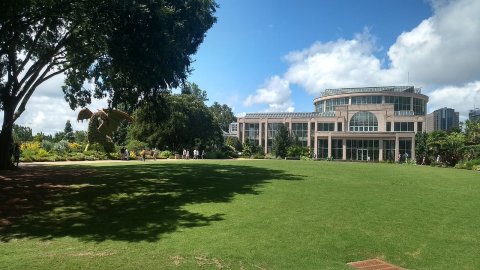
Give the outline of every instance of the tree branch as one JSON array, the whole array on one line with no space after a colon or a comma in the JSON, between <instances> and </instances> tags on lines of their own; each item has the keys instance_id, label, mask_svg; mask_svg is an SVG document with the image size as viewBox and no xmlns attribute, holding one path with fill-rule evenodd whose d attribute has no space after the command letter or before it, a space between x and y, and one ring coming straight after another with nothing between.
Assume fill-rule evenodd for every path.
<instances>
[{"instance_id":1,"label":"tree branch","mask_svg":"<svg viewBox=\"0 0 480 270\"><path fill-rule=\"evenodd\" d=\"M47 23L46 18L45 20L38 32L37 32L28 52L25 58L19 68L19 69L21 72L29 61L33 52L35 49L41 36L47 28Z\"/></svg>"}]
</instances>

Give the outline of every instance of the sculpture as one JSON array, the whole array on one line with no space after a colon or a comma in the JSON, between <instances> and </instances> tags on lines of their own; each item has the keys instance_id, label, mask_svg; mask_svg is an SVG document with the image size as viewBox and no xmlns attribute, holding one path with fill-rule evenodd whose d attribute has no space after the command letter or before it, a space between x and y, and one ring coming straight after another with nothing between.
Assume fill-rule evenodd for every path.
<instances>
[{"instance_id":1,"label":"sculpture","mask_svg":"<svg viewBox=\"0 0 480 270\"><path fill-rule=\"evenodd\" d=\"M87 152L91 144L96 143L100 144L104 149L107 153L114 152L115 149L112 137L113 132L115 131L123 120L126 120L133 123L133 119L126 113L115 109L103 109L93 113L87 108L83 108L78 114L77 121L81 121L89 119L88 130L88 143L85 149Z\"/></svg>"}]
</instances>

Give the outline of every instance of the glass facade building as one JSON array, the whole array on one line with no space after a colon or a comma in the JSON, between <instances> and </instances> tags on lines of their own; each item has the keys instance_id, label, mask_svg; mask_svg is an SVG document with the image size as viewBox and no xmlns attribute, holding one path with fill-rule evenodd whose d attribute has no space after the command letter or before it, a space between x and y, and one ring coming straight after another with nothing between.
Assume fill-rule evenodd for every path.
<instances>
[{"instance_id":1,"label":"glass facade building","mask_svg":"<svg viewBox=\"0 0 480 270\"><path fill-rule=\"evenodd\" d=\"M271 153L275 132L279 125L286 125L292 137L297 138L302 146L310 148L313 158L331 158L337 160L367 161L390 160L398 160L406 156L410 158L415 158L415 145L414 138L416 132L426 131L426 108L428 101L428 97L422 94L420 89L412 86L387 86L381 87L326 89L322 95L314 100L314 112L296 113L248 113L243 117L238 118L239 138L243 143L247 139L253 141L262 147L266 153Z\"/></svg>"}]
</instances>

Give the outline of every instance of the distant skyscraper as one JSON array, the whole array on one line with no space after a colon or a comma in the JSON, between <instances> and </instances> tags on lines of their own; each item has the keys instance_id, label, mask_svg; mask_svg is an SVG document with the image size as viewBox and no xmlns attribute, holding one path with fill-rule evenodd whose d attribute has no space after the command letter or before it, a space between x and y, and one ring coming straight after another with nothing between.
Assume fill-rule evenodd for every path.
<instances>
[{"instance_id":1,"label":"distant skyscraper","mask_svg":"<svg viewBox=\"0 0 480 270\"><path fill-rule=\"evenodd\" d=\"M427 132L431 132L437 130L442 130L446 131L453 128L459 128L459 112L455 112L454 109L449 108L445 108L439 109L427 115Z\"/></svg>"},{"instance_id":2,"label":"distant skyscraper","mask_svg":"<svg viewBox=\"0 0 480 270\"><path fill-rule=\"evenodd\" d=\"M479 108L475 108L475 109L469 111L469 120L472 121L480 121L480 110Z\"/></svg>"}]
</instances>

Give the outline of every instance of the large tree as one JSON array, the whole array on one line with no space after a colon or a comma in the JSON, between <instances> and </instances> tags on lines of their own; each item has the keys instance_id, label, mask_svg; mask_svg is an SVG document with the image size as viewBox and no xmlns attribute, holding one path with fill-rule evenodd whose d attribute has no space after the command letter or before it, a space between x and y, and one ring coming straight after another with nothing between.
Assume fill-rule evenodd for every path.
<instances>
[{"instance_id":1,"label":"large tree","mask_svg":"<svg viewBox=\"0 0 480 270\"><path fill-rule=\"evenodd\" d=\"M292 144L292 140L290 136L289 131L286 125L282 124L284 125L280 125L274 137L272 148L273 152L277 158L278 157L285 158L287 155L287 151L288 147Z\"/></svg>"},{"instance_id":2,"label":"large tree","mask_svg":"<svg viewBox=\"0 0 480 270\"><path fill-rule=\"evenodd\" d=\"M73 142L75 139L74 135L74 131L71 123L70 120L67 120L67 121L64 128L64 139L65 139L70 142Z\"/></svg>"},{"instance_id":3,"label":"large tree","mask_svg":"<svg viewBox=\"0 0 480 270\"><path fill-rule=\"evenodd\" d=\"M0 4L0 108L3 112L4 116L0 138L0 169L9 167L11 163L8 150L12 140L12 126L24 111L29 100L39 85L59 74L66 74L64 90L66 99L72 108L83 107L90 102L92 97L99 98L108 96L113 108L120 102L136 103L140 100L154 96L163 89L177 86L184 82L190 70L191 55L195 53L207 30L212 26L216 19L213 15L217 6L214 0L147 0L125 1L99 0L2 0ZM94 87L85 87L85 82L90 82Z\"/></svg>"},{"instance_id":4,"label":"large tree","mask_svg":"<svg viewBox=\"0 0 480 270\"><path fill-rule=\"evenodd\" d=\"M237 121L237 119L229 106L225 104L222 105L215 101L213 105L209 107L210 110L214 116L221 129L225 131L228 131L230 122L231 123Z\"/></svg>"},{"instance_id":5,"label":"large tree","mask_svg":"<svg viewBox=\"0 0 480 270\"><path fill-rule=\"evenodd\" d=\"M187 148L198 146L199 142L204 146L209 146L223 143L223 138L220 130L208 108L203 102L192 95L166 95L160 96L154 101L147 102L137 109L133 114L134 122L129 129L129 138L141 141L148 143L150 147L155 147L163 149L167 148L174 151L181 151L182 148Z\"/></svg>"}]
</instances>

